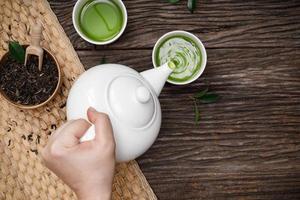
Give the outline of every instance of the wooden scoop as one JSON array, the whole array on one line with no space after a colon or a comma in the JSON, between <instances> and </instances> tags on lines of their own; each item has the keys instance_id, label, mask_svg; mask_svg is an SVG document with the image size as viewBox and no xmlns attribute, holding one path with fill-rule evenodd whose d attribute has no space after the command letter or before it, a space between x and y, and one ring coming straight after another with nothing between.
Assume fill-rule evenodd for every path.
<instances>
[{"instance_id":1,"label":"wooden scoop","mask_svg":"<svg viewBox=\"0 0 300 200\"><path fill-rule=\"evenodd\" d=\"M32 27L31 38L31 45L26 48L25 61L24 65L26 65L28 57L28 55L34 55L38 57L38 67L41 72L43 60L43 52L44 52L43 48L41 48L40 44L42 31L42 27L40 23L38 23Z\"/></svg>"}]
</instances>

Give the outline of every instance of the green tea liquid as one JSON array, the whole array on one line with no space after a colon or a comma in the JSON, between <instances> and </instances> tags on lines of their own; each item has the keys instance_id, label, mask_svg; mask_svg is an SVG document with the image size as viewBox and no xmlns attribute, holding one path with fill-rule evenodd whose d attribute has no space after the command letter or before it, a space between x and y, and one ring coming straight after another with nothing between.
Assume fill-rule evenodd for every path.
<instances>
[{"instance_id":1,"label":"green tea liquid","mask_svg":"<svg viewBox=\"0 0 300 200\"><path fill-rule=\"evenodd\" d=\"M82 32L89 38L101 42L107 41L115 37L121 31L123 23L124 22L122 12L119 6L111 0L91 0L85 4L80 12L79 19L79 25Z\"/></svg>"},{"instance_id":2,"label":"green tea liquid","mask_svg":"<svg viewBox=\"0 0 300 200\"><path fill-rule=\"evenodd\" d=\"M196 43L191 39L187 37L179 36L175 36L168 38L160 45L156 51L155 58L156 66L160 66L169 61L172 61L175 65L175 69L171 74L168 79L175 82L183 82L187 81L191 79L199 72L201 65L202 59L202 55L200 50Z\"/></svg>"}]
</instances>

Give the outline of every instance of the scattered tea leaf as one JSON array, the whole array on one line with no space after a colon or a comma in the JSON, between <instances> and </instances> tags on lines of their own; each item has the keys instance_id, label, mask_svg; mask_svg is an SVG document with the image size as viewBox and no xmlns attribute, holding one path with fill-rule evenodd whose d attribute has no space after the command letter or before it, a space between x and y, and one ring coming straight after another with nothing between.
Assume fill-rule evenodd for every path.
<instances>
[{"instance_id":1,"label":"scattered tea leaf","mask_svg":"<svg viewBox=\"0 0 300 200\"><path fill-rule=\"evenodd\" d=\"M12 58L14 59L20 63L24 63L25 57L25 51L23 47L17 42L16 41L13 41L9 42L9 52Z\"/></svg>"},{"instance_id":2,"label":"scattered tea leaf","mask_svg":"<svg viewBox=\"0 0 300 200\"><path fill-rule=\"evenodd\" d=\"M102 57L101 62L101 64L106 64L107 62L106 63L106 58L104 57Z\"/></svg>"},{"instance_id":3,"label":"scattered tea leaf","mask_svg":"<svg viewBox=\"0 0 300 200\"><path fill-rule=\"evenodd\" d=\"M200 118L200 114L199 109L197 103L197 102L194 98L194 111L195 115L194 113L195 119L195 124L199 124Z\"/></svg>"},{"instance_id":4,"label":"scattered tea leaf","mask_svg":"<svg viewBox=\"0 0 300 200\"><path fill-rule=\"evenodd\" d=\"M174 4L180 1L181 0L167 0L168 2Z\"/></svg>"},{"instance_id":5,"label":"scattered tea leaf","mask_svg":"<svg viewBox=\"0 0 300 200\"><path fill-rule=\"evenodd\" d=\"M30 133L27 137L28 142L29 141L33 141L33 137L32 139L33 133Z\"/></svg>"},{"instance_id":6,"label":"scattered tea leaf","mask_svg":"<svg viewBox=\"0 0 300 200\"><path fill-rule=\"evenodd\" d=\"M208 88L207 88L203 90L198 92L193 96L196 98L200 98L205 95L208 91Z\"/></svg>"},{"instance_id":7,"label":"scattered tea leaf","mask_svg":"<svg viewBox=\"0 0 300 200\"><path fill-rule=\"evenodd\" d=\"M197 99L202 103L213 103L217 101L220 97L220 96L214 93L206 93L206 94L199 98Z\"/></svg>"},{"instance_id":8,"label":"scattered tea leaf","mask_svg":"<svg viewBox=\"0 0 300 200\"><path fill-rule=\"evenodd\" d=\"M190 12L193 13L196 7L196 0L188 0L187 6Z\"/></svg>"},{"instance_id":9,"label":"scattered tea leaf","mask_svg":"<svg viewBox=\"0 0 300 200\"><path fill-rule=\"evenodd\" d=\"M57 125L56 124L52 124L51 127L51 129L56 130L57 129Z\"/></svg>"},{"instance_id":10,"label":"scattered tea leaf","mask_svg":"<svg viewBox=\"0 0 300 200\"><path fill-rule=\"evenodd\" d=\"M37 135L36 142L36 144L40 144L40 140L41 136L39 135Z\"/></svg>"},{"instance_id":11,"label":"scattered tea leaf","mask_svg":"<svg viewBox=\"0 0 300 200\"><path fill-rule=\"evenodd\" d=\"M198 92L193 96L189 96L194 102L194 108L195 124L199 124L200 118L200 112L198 107L198 103L213 103L217 101L220 97L220 96L214 93L208 91L208 86L207 88Z\"/></svg>"},{"instance_id":12,"label":"scattered tea leaf","mask_svg":"<svg viewBox=\"0 0 300 200\"><path fill-rule=\"evenodd\" d=\"M37 155L38 154L38 150L36 149L31 149L29 150Z\"/></svg>"}]
</instances>

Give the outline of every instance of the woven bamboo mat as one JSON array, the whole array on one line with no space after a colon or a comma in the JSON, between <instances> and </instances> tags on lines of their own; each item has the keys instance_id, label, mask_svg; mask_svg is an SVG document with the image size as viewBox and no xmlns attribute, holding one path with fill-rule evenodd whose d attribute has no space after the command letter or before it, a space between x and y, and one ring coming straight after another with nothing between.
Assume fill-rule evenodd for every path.
<instances>
[{"instance_id":1,"label":"woven bamboo mat","mask_svg":"<svg viewBox=\"0 0 300 200\"><path fill-rule=\"evenodd\" d=\"M70 87L78 75L85 70L71 44L46 0L0 0L0 56L1 58L8 49L8 40L14 40L18 41L22 44L28 44L30 40L29 35L31 25L39 21L42 23L44 28L42 46L49 49L56 57L62 69L63 75L63 81L62 86L57 96L45 106L34 110L22 110L10 105L0 96L0 200L39 199L76 199L75 194L58 178L50 171L42 165L39 153L41 149L46 144L48 137L66 120L65 108L66 100ZM157 199L135 161L125 164L120 164L117 166L113 189L113 199L136 199L140 200L147 199L152 200Z\"/></svg>"}]
</instances>

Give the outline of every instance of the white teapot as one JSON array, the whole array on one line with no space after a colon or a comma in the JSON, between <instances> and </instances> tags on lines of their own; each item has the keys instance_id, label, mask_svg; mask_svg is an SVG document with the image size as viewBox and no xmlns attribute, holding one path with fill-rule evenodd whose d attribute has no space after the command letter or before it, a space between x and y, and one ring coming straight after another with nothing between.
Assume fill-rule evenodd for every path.
<instances>
[{"instance_id":1,"label":"white teapot","mask_svg":"<svg viewBox=\"0 0 300 200\"><path fill-rule=\"evenodd\" d=\"M82 118L87 119L87 110L90 106L94 107L97 111L105 113L109 115L112 124L116 146L116 158L118 162L133 160L147 151L154 142L159 132L161 124L161 109L158 97L168 77L174 68L171 62L158 67L139 73L132 69L123 65L115 64L105 64L96 66L83 73L75 82L70 91L67 102L67 116L68 120ZM92 140L95 136L95 129L92 125L81 139L81 142Z\"/></svg>"}]
</instances>

